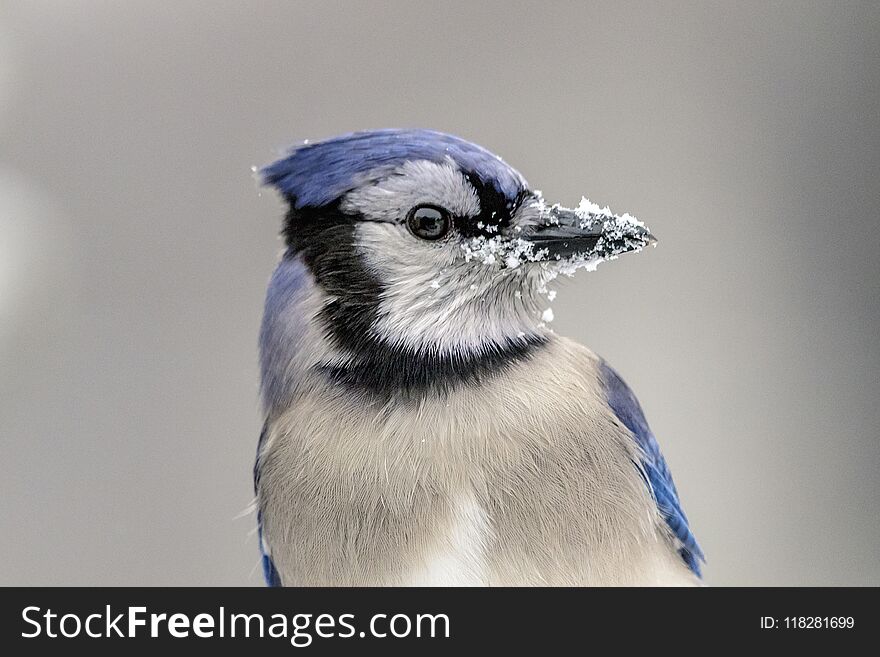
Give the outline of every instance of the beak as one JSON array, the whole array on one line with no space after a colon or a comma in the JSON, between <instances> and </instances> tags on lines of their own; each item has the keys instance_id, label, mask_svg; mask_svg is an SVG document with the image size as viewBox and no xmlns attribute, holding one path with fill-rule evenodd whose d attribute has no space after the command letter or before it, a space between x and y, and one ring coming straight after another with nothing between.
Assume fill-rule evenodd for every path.
<instances>
[{"instance_id":1,"label":"beak","mask_svg":"<svg viewBox=\"0 0 880 657\"><path fill-rule=\"evenodd\" d=\"M527 225L522 227L519 237L532 245L533 259L541 261L563 260L578 262L595 262L614 258L623 253L637 251L657 241L644 224L628 214L618 215L611 213L608 208L602 208L584 198L576 209L564 208L558 205L547 206L539 196L534 207L538 210L537 217Z\"/></svg>"}]
</instances>

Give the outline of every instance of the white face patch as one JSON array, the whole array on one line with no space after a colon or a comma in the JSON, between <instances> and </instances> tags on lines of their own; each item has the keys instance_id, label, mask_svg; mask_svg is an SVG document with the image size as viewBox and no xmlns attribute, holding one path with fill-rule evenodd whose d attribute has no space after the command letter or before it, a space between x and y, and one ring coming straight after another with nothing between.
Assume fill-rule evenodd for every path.
<instances>
[{"instance_id":1,"label":"white face patch","mask_svg":"<svg viewBox=\"0 0 880 657\"><path fill-rule=\"evenodd\" d=\"M422 160L408 162L379 176L372 174L373 183L349 193L342 202L342 211L362 215L367 221L358 223L356 231L357 248L369 268L384 287L378 320L373 328L378 339L413 349L440 352L481 349L488 343L520 338L531 332L541 319L527 292L535 283L526 284L527 272L510 272L467 261L457 235L431 243L411 235L403 224L411 208L424 204L439 206L459 217L474 217L481 213L479 195L453 162L436 163Z\"/></svg>"},{"instance_id":2,"label":"white face patch","mask_svg":"<svg viewBox=\"0 0 880 657\"><path fill-rule=\"evenodd\" d=\"M444 353L464 350L474 352L484 349L487 344L522 338L527 334L535 334L541 321L541 311L537 297L541 273L536 267L505 269L465 260L458 238L428 242L412 236L402 225L364 222L357 226L356 245L368 267L384 285L377 322L372 329L381 340L413 349Z\"/></svg>"},{"instance_id":3,"label":"white face patch","mask_svg":"<svg viewBox=\"0 0 880 657\"><path fill-rule=\"evenodd\" d=\"M520 339L543 331L541 302L535 297L544 289L541 271L534 267L505 267L468 257L463 241L455 234L435 242L421 240L411 234L403 224L410 209L423 204L436 205L459 217L475 217L481 213L479 195L453 161L438 163L422 160L408 162L395 169L371 172L368 177L371 181L343 198L341 210L362 216L369 221L359 222L356 229L356 245L368 267L384 287L378 318L373 328L377 337L384 341L417 350L447 353L464 350L473 352L483 350L487 344Z\"/></svg>"},{"instance_id":4,"label":"white face patch","mask_svg":"<svg viewBox=\"0 0 880 657\"><path fill-rule=\"evenodd\" d=\"M447 209L452 215L465 217L478 215L480 211L479 199L475 191L463 175L451 161L440 164L424 160L407 162L371 185L357 189L344 197L341 207L344 212L361 214L367 219L375 221L402 222L411 208L423 204L435 205Z\"/></svg>"}]
</instances>

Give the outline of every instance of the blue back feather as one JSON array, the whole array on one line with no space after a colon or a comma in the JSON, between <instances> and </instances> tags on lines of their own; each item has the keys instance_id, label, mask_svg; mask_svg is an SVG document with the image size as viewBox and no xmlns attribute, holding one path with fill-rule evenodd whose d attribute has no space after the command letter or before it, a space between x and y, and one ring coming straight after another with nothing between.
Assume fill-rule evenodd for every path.
<instances>
[{"instance_id":1,"label":"blue back feather","mask_svg":"<svg viewBox=\"0 0 880 657\"><path fill-rule=\"evenodd\" d=\"M273 587L281 587L281 582L280 577L269 554L264 551L264 545L262 537L262 514L260 510L257 511L257 526L259 547L261 556L261 562L264 578L268 586ZM253 472L255 493L258 487L260 478L260 454L268 433L265 424L258 441L257 454Z\"/></svg>"},{"instance_id":2,"label":"blue back feather","mask_svg":"<svg viewBox=\"0 0 880 657\"><path fill-rule=\"evenodd\" d=\"M263 168L260 173L264 184L273 186L292 201L295 208L320 207L330 203L363 183L362 175L379 167L398 166L409 160L426 160L439 163L451 158L462 171L475 174L485 183L490 183L508 198L515 198L525 186L525 182L519 174L497 156L479 146L457 137L440 132L418 129L386 129L353 133L293 148L287 156Z\"/></svg>"},{"instance_id":3,"label":"blue back feather","mask_svg":"<svg viewBox=\"0 0 880 657\"><path fill-rule=\"evenodd\" d=\"M661 514L678 543L679 553L686 564L697 576L701 575L700 563L704 561L704 555L689 527L687 518L682 508L671 473L662 454L658 443L648 425L640 405L632 391L614 370L603 361L601 368L601 373L608 403L619 419L632 433L642 451L641 470L652 493Z\"/></svg>"}]
</instances>

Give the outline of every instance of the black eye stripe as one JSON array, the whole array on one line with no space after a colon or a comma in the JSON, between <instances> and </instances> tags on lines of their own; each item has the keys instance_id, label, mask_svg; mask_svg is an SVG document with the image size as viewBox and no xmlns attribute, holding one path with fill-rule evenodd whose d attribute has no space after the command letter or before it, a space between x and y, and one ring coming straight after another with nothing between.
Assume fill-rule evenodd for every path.
<instances>
[{"instance_id":1,"label":"black eye stripe","mask_svg":"<svg viewBox=\"0 0 880 657\"><path fill-rule=\"evenodd\" d=\"M514 200L510 199L501 192L491 181L484 181L473 173L465 173L466 178L477 194L480 206L480 212L477 216L464 218L456 218L456 228L466 237L473 237L481 235L490 237L511 224L512 218L521 203L528 195L528 190L522 190Z\"/></svg>"}]
</instances>

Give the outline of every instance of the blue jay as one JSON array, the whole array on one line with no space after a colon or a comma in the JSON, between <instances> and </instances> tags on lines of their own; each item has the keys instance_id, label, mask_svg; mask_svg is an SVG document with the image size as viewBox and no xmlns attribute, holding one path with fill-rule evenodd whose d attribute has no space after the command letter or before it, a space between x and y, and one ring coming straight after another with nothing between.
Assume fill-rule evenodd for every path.
<instances>
[{"instance_id":1,"label":"blue jay","mask_svg":"<svg viewBox=\"0 0 880 657\"><path fill-rule=\"evenodd\" d=\"M269 284L260 339L261 391L265 420L255 464L256 507L265 577L273 585L699 585L702 553L687 523L669 470L635 396L612 368L588 349L549 330L548 281L651 244L655 239L640 221L584 201L574 210L549 204L499 157L458 137L426 130L380 130L355 133L298 147L259 172L261 181L277 190L289 206L282 230L286 248Z\"/></svg>"}]
</instances>

